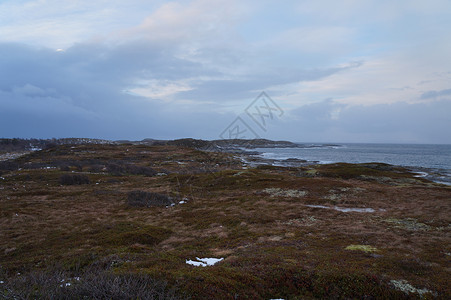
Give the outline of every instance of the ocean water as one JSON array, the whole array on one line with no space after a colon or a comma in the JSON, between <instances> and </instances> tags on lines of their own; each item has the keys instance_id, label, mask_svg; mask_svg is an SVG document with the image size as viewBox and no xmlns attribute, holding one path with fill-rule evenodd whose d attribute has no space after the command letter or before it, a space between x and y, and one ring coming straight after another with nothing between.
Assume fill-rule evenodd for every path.
<instances>
[{"instance_id":1,"label":"ocean water","mask_svg":"<svg viewBox=\"0 0 451 300\"><path fill-rule=\"evenodd\" d=\"M413 171L418 172L418 176L425 177L434 181L447 184L451 184L451 145L408 144L352 144L348 143L344 144L310 144L302 143L300 148L256 148L262 158L281 160L292 158L302 159L313 162L324 163L334 163L338 162L355 163L380 162L407 167Z\"/></svg>"}]
</instances>

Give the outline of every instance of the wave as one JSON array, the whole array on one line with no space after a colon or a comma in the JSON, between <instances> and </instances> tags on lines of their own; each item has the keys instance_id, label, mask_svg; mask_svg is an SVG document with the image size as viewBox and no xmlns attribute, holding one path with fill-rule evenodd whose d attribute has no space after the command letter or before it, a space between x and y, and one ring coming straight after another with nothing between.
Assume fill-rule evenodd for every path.
<instances>
[{"instance_id":1,"label":"wave","mask_svg":"<svg viewBox=\"0 0 451 300\"><path fill-rule=\"evenodd\" d=\"M306 144L298 143L298 148L305 149L337 149L348 148L344 145L334 144Z\"/></svg>"}]
</instances>

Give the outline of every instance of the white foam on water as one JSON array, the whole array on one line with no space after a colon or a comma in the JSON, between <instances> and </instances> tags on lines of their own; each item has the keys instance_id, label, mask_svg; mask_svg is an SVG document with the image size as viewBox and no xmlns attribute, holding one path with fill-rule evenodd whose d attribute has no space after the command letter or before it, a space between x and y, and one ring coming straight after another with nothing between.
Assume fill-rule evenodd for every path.
<instances>
[{"instance_id":1,"label":"white foam on water","mask_svg":"<svg viewBox=\"0 0 451 300\"><path fill-rule=\"evenodd\" d=\"M425 177L429 175L427 172L414 172L417 174L413 176L415 177L420 178L421 178Z\"/></svg>"}]
</instances>

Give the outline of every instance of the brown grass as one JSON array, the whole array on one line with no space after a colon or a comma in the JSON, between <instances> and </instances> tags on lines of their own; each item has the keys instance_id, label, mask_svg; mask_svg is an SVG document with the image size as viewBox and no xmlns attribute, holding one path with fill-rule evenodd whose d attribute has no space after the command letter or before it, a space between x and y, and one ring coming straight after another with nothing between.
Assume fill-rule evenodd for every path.
<instances>
[{"instance_id":1,"label":"brown grass","mask_svg":"<svg viewBox=\"0 0 451 300\"><path fill-rule=\"evenodd\" d=\"M450 225L450 188L423 181L405 181L414 177L403 170L377 166L334 165L318 167L318 174L314 176L300 176L304 169L275 167L242 170L240 164L229 155L213 157L200 151L170 146L82 145L78 146L63 146L26 155L16 160L20 164L41 164L56 166L62 161L69 162L70 173L88 174L91 184L63 186L59 183L60 176L68 172L58 169L25 169L6 172L0 182L0 264L8 281L11 274L33 272L57 263L67 270L81 270L99 264L117 274L144 273L152 277L182 286L180 293L190 295L193 299L266 298L309 298L420 297L414 294L407 295L390 285L390 280L406 280L415 287L431 290L427 297L450 298L449 256L451 252ZM127 205L127 194L135 190L162 194L186 203L168 207L131 207ZM161 176L131 175L115 175L99 169L102 161L114 161L150 168L169 174ZM225 257L224 261L212 267L198 268L186 264L185 260L198 257ZM274 197L262 191L268 188L307 191L303 197ZM341 212L331 209L306 207L313 204L330 207L373 208L375 213ZM366 245L377 248L378 252L350 251L345 248L351 245ZM392 178L390 182L373 180L361 175ZM107 257L116 257L114 262L102 263ZM92 165L96 165L95 172L90 172Z\"/></svg>"}]
</instances>

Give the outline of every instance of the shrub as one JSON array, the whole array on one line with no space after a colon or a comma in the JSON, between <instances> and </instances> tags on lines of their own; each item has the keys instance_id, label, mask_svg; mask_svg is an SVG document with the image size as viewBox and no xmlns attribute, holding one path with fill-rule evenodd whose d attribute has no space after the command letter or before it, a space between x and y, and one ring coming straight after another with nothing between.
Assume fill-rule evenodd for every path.
<instances>
[{"instance_id":1,"label":"shrub","mask_svg":"<svg viewBox=\"0 0 451 300\"><path fill-rule=\"evenodd\" d=\"M129 206L140 207L164 206L170 205L174 203L173 199L171 197L161 194L142 191L132 191L128 193L127 203Z\"/></svg>"},{"instance_id":2,"label":"shrub","mask_svg":"<svg viewBox=\"0 0 451 300\"><path fill-rule=\"evenodd\" d=\"M0 170L7 171L14 171L18 169L19 168L19 164L15 162L7 161L0 161Z\"/></svg>"},{"instance_id":3,"label":"shrub","mask_svg":"<svg viewBox=\"0 0 451 300\"><path fill-rule=\"evenodd\" d=\"M100 173L103 169L103 165L97 164L93 164L95 165L91 165L89 168L89 172L98 173Z\"/></svg>"},{"instance_id":4,"label":"shrub","mask_svg":"<svg viewBox=\"0 0 451 300\"><path fill-rule=\"evenodd\" d=\"M147 275L134 273L124 274L114 274L104 270L90 269L76 276L61 270L53 270L45 272L37 271L10 278L5 278L5 283L0 286L0 299L181 299L175 295L175 291L167 286L166 282L156 280Z\"/></svg>"},{"instance_id":5,"label":"shrub","mask_svg":"<svg viewBox=\"0 0 451 300\"><path fill-rule=\"evenodd\" d=\"M67 165L63 165L65 166L61 166L60 169L62 171L70 171L70 167Z\"/></svg>"},{"instance_id":6,"label":"shrub","mask_svg":"<svg viewBox=\"0 0 451 300\"><path fill-rule=\"evenodd\" d=\"M89 184L90 182L89 178L85 175L75 174L65 174L60 177L60 183L63 185L76 185Z\"/></svg>"},{"instance_id":7,"label":"shrub","mask_svg":"<svg viewBox=\"0 0 451 300\"><path fill-rule=\"evenodd\" d=\"M73 163L73 165L77 170L81 172L82 170L83 172L83 165L79 162L75 162L77 163Z\"/></svg>"},{"instance_id":8,"label":"shrub","mask_svg":"<svg viewBox=\"0 0 451 300\"><path fill-rule=\"evenodd\" d=\"M125 172L125 171L124 167L118 164L115 163L111 163L106 166L107 171L111 174L117 176L123 175Z\"/></svg>"},{"instance_id":9,"label":"shrub","mask_svg":"<svg viewBox=\"0 0 451 300\"><path fill-rule=\"evenodd\" d=\"M155 176L158 172L153 169L153 168L128 164L118 163L109 163L106 167L108 172L112 174L113 175L118 176L126 174L137 175L151 176Z\"/></svg>"},{"instance_id":10,"label":"shrub","mask_svg":"<svg viewBox=\"0 0 451 300\"><path fill-rule=\"evenodd\" d=\"M128 165L127 168L127 173L134 175L142 175L152 177L150 176L154 176L158 173L155 170L149 167L138 166L132 165Z\"/></svg>"}]
</instances>

